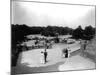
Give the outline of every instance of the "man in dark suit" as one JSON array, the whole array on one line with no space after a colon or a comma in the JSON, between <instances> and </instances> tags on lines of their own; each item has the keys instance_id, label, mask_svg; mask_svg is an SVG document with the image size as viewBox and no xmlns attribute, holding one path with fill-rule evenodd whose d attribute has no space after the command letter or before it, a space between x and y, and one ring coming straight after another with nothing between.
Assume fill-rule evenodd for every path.
<instances>
[{"instance_id":1,"label":"man in dark suit","mask_svg":"<svg viewBox=\"0 0 100 75\"><path fill-rule=\"evenodd\" d=\"M45 64L47 61L47 52L45 50L44 55Z\"/></svg>"}]
</instances>

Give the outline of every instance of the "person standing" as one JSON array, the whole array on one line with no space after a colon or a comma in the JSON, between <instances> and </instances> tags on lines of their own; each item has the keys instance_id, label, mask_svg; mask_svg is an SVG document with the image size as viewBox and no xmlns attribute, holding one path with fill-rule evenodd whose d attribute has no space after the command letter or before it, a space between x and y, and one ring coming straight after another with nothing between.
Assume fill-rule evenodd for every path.
<instances>
[{"instance_id":1,"label":"person standing","mask_svg":"<svg viewBox=\"0 0 100 75\"><path fill-rule=\"evenodd\" d=\"M44 58L44 53L45 52L41 51L41 56L40 61L43 65L45 63Z\"/></svg>"},{"instance_id":2,"label":"person standing","mask_svg":"<svg viewBox=\"0 0 100 75\"><path fill-rule=\"evenodd\" d=\"M48 56L47 51L47 40L45 40L45 47L44 54L44 58L45 64L47 61L47 54Z\"/></svg>"},{"instance_id":3,"label":"person standing","mask_svg":"<svg viewBox=\"0 0 100 75\"><path fill-rule=\"evenodd\" d=\"M47 45L45 41L44 46L45 47L44 51L41 52L41 56L42 54L40 61L41 59L41 63L45 64L47 61L47 54L48 56L46 49L47 51Z\"/></svg>"},{"instance_id":4,"label":"person standing","mask_svg":"<svg viewBox=\"0 0 100 75\"><path fill-rule=\"evenodd\" d=\"M66 47L65 52L65 58L68 58L68 49Z\"/></svg>"},{"instance_id":5,"label":"person standing","mask_svg":"<svg viewBox=\"0 0 100 75\"><path fill-rule=\"evenodd\" d=\"M84 41L84 47L83 45L84 49L85 50L86 50L87 40Z\"/></svg>"},{"instance_id":6,"label":"person standing","mask_svg":"<svg viewBox=\"0 0 100 75\"><path fill-rule=\"evenodd\" d=\"M70 57L71 51L71 50L68 46L67 51L68 49L68 57Z\"/></svg>"},{"instance_id":7,"label":"person standing","mask_svg":"<svg viewBox=\"0 0 100 75\"><path fill-rule=\"evenodd\" d=\"M47 61L47 52L45 50L44 55L44 60L46 64Z\"/></svg>"},{"instance_id":8,"label":"person standing","mask_svg":"<svg viewBox=\"0 0 100 75\"><path fill-rule=\"evenodd\" d=\"M40 61L43 65L44 64L47 62L47 52L45 51L41 51L41 56Z\"/></svg>"},{"instance_id":9,"label":"person standing","mask_svg":"<svg viewBox=\"0 0 100 75\"><path fill-rule=\"evenodd\" d=\"M81 55L84 56L85 56L85 52L84 54L85 50L86 52L87 40L83 40L81 43Z\"/></svg>"}]
</instances>

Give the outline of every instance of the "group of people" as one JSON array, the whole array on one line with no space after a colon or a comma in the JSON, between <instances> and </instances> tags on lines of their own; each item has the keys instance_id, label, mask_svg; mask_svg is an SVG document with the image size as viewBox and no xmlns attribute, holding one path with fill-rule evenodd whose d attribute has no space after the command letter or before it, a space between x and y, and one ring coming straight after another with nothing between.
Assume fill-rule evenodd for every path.
<instances>
[{"instance_id":1,"label":"group of people","mask_svg":"<svg viewBox=\"0 0 100 75\"><path fill-rule=\"evenodd\" d=\"M44 51L41 51L41 57L40 61L42 64L46 64L47 63L47 59L48 53L46 50L46 47ZM65 49L64 48L62 52L63 56L61 57L68 58L70 55L68 48Z\"/></svg>"},{"instance_id":2,"label":"group of people","mask_svg":"<svg viewBox=\"0 0 100 75\"><path fill-rule=\"evenodd\" d=\"M48 55L47 51L42 51L41 54L42 55L40 60L41 60L42 65L43 64L46 64L47 60L47 55Z\"/></svg>"},{"instance_id":3,"label":"group of people","mask_svg":"<svg viewBox=\"0 0 100 75\"><path fill-rule=\"evenodd\" d=\"M64 50L63 48L63 53L62 53L64 58L68 58L70 55L69 51L70 52L69 48L65 48Z\"/></svg>"},{"instance_id":4,"label":"group of people","mask_svg":"<svg viewBox=\"0 0 100 75\"><path fill-rule=\"evenodd\" d=\"M46 64L47 63L47 59L48 53L46 50L46 49L43 51L41 51L41 55L42 55L40 60L41 60L42 65L43 64ZM66 58L68 58L70 55L68 48L62 50L64 51L61 53L63 53L63 57Z\"/></svg>"},{"instance_id":5,"label":"group of people","mask_svg":"<svg viewBox=\"0 0 100 75\"><path fill-rule=\"evenodd\" d=\"M44 44L45 48L44 51L41 51L41 56L42 54L40 61L41 59L41 63L45 64L47 61L47 54L48 56L47 50L48 46L47 45L48 41L46 39Z\"/></svg>"},{"instance_id":6,"label":"group of people","mask_svg":"<svg viewBox=\"0 0 100 75\"><path fill-rule=\"evenodd\" d=\"M46 50L47 48L45 43L45 50L41 52L42 56L41 61L41 63L46 63L47 61L48 52ZM70 50L68 46L67 48L63 49L62 52L62 57L66 58L70 57ZM84 41L84 44L81 44L82 48L81 46L83 52L86 48L87 42L88 41Z\"/></svg>"}]
</instances>

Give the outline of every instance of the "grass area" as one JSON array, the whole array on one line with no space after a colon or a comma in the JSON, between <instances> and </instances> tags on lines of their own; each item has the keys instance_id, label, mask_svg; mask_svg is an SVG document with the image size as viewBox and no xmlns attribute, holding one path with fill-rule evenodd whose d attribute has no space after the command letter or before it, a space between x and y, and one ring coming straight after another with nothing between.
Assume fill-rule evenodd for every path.
<instances>
[{"instance_id":1,"label":"grass area","mask_svg":"<svg viewBox=\"0 0 100 75\"><path fill-rule=\"evenodd\" d=\"M87 46L87 48L86 49L89 54L94 55L96 54L96 39L95 38L91 40Z\"/></svg>"},{"instance_id":2,"label":"grass area","mask_svg":"<svg viewBox=\"0 0 100 75\"><path fill-rule=\"evenodd\" d=\"M89 41L85 51L84 52L84 56L91 59L93 62L96 62L96 38L94 38L90 41Z\"/></svg>"}]
</instances>

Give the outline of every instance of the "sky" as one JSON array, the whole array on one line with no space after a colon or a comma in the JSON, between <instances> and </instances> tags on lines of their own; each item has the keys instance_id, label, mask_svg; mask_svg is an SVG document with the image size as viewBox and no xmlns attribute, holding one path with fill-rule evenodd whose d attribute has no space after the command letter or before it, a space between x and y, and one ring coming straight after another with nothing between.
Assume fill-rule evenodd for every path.
<instances>
[{"instance_id":1,"label":"sky","mask_svg":"<svg viewBox=\"0 0 100 75\"><path fill-rule=\"evenodd\" d=\"M83 29L87 26L90 25L94 27L95 27L95 8L94 6L90 6L76 5L59 4L44 3L28 2L12 1L12 24L25 24L29 26L49 26L47 25L54 26L61 26L66 27L66 26L75 29L73 28L77 28L80 24L81 25Z\"/></svg>"}]
</instances>

